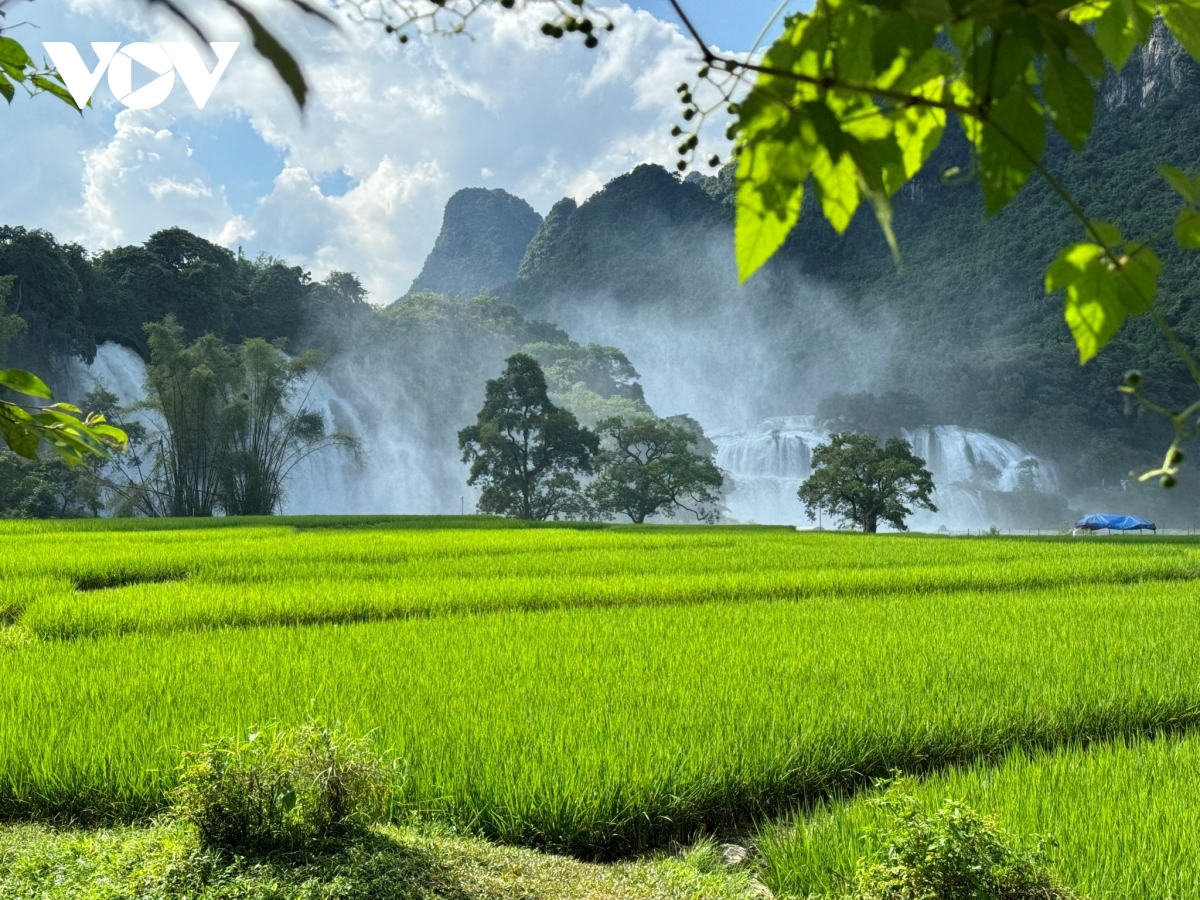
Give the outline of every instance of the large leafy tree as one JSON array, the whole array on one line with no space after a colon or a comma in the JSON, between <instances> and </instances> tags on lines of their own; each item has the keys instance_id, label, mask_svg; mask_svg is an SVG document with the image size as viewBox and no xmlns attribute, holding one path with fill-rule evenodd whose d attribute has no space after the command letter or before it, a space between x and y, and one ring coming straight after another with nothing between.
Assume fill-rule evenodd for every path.
<instances>
[{"instance_id":1,"label":"large leafy tree","mask_svg":"<svg viewBox=\"0 0 1200 900\"><path fill-rule=\"evenodd\" d=\"M479 511L528 520L540 520L577 517L586 509L577 476L591 472L599 441L594 433L580 426L573 414L552 404L548 396L545 376L537 360L520 352L508 358L503 375L487 382L485 402L474 425L460 430L458 438L464 461L471 466L467 484L483 486L477 506Z\"/></svg>"},{"instance_id":2,"label":"large leafy tree","mask_svg":"<svg viewBox=\"0 0 1200 900\"><path fill-rule=\"evenodd\" d=\"M314 287L307 272L280 259L265 256L253 262L239 258L242 278L245 282L241 308L227 333L231 339L264 336L294 340L309 312L309 299Z\"/></svg>"},{"instance_id":3,"label":"large leafy tree","mask_svg":"<svg viewBox=\"0 0 1200 900\"><path fill-rule=\"evenodd\" d=\"M76 266L84 251L76 245L60 245L51 233L19 227L0 226L0 275L11 278L8 306L12 314L19 315L24 323L22 339L27 348L17 361L45 362L77 355L89 360L94 356L95 346L79 318L84 292Z\"/></svg>"},{"instance_id":4,"label":"large leafy tree","mask_svg":"<svg viewBox=\"0 0 1200 900\"><path fill-rule=\"evenodd\" d=\"M225 338L235 323L244 324L249 311L240 308L237 259L232 252L178 227L155 232L142 246L122 246L98 255L94 266L104 285L102 296L89 312L89 325L100 340L114 340L137 348L144 354L149 348L143 326L147 322L160 321L170 314L183 328L185 334L192 339L208 332Z\"/></svg>"},{"instance_id":5,"label":"large leafy tree","mask_svg":"<svg viewBox=\"0 0 1200 900\"><path fill-rule=\"evenodd\" d=\"M599 423L598 430L602 443L596 458L597 476L588 491L599 513L604 516L623 515L639 525L649 517L660 514L672 519L681 511L692 512L700 521L713 522L719 519L723 474L713 461L712 452L701 452L702 434L685 424L651 417L612 418Z\"/></svg>"},{"instance_id":6,"label":"large leafy tree","mask_svg":"<svg viewBox=\"0 0 1200 900\"><path fill-rule=\"evenodd\" d=\"M809 520L815 520L817 511L823 510L870 533L875 533L881 521L900 531L907 530L905 520L915 506L936 512L937 508L930 499L934 486L931 473L925 467L925 461L914 455L908 442L899 438L889 438L882 446L872 436L844 432L831 435L828 441L817 446L812 455L813 474L798 489L799 499L804 502Z\"/></svg>"}]
</instances>

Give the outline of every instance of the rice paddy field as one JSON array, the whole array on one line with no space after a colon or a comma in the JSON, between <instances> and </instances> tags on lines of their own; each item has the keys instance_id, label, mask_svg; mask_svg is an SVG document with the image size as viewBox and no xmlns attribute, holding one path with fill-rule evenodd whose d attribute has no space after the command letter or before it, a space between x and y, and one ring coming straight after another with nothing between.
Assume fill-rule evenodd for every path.
<instances>
[{"instance_id":1,"label":"rice paddy field","mask_svg":"<svg viewBox=\"0 0 1200 900\"><path fill-rule=\"evenodd\" d=\"M714 833L743 835L761 850L766 883L780 896L831 892L861 853L873 807L861 802L874 780L897 770L914 774L929 797L956 796L1024 832L1054 832L1060 845L1055 864L1064 881L1090 897L1200 897L1200 745L1191 733L1200 716L1200 544L1184 538L962 538L801 533L777 528L525 527L470 517L463 519L286 519L188 524L173 522L0 523L0 816L11 822L136 823L164 808L182 751L268 722L300 723L313 716L341 724L403 758L394 817L589 859L613 859Z\"/></svg>"},{"instance_id":2,"label":"rice paddy field","mask_svg":"<svg viewBox=\"0 0 1200 900\"><path fill-rule=\"evenodd\" d=\"M936 775L913 789L923 801L934 806L950 797L994 816L1008 828L1027 835L1052 835L1057 843L1051 863L1060 880L1093 900L1200 897L1200 737L1163 735L1156 740L1099 744L1086 748L1071 744L1048 753L1014 749L996 764L981 762ZM834 892L854 873L856 862L868 846L871 827L878 824L879 811L864 798L832 805L801 818L797 826L767 829L759 840L772 890L781 895L804 897Z\"/></svg>"}]
</instances>

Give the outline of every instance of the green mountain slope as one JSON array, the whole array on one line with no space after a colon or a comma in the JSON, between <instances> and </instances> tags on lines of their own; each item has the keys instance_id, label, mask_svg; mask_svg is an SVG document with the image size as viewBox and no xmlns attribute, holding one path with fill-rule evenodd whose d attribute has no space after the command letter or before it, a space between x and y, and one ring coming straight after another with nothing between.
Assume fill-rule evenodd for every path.
<instances>
[{"instance_id":1,"label":"green mountain slope","mask_svg":"<svg viewBox=\"0 0 1200 900\"><path fill-rule=\"evenodd\" d=\"M1034 180L1002 214L985 220L979 187L968 176L945 182L942 173L954 166L970 172L969 147L957 131L896 201L896 228L904 263L898 272L869 211L859 215L843 238L835 235L810 201L792 238L776 260L744 287L736 286L732 253L731 173L681 180L658 167L643 166L615 180L581 205L567 200L554 207L526 252L517 280L505 293L521 309L573 329L591 313L607 322L604 338L625 348L639 368L638 339L651 309L694 331L705 320L729 336L727 351L743 353L752 366L769 366L775 412L814 412L821 394L837 390L911 389L925 397L937 421L986 429L1058 459L1069 484L1116 484L1162 451L1165 425L1135 414L1114 389L1126 369L1140 368L1156 398L1179 404L1195 396L1194 388L1149 321L1133 321L1098 359L1081 368L1062 316L1062 300L1042 291L1043 272L1060 246L1082 237L1080 227L1045 183ZM1200 343L1200 257L1174 249L1168 227L1179 205L1155 167L1166 162L1193 172L1200 163L1200 70L1160 27L1146 48L1102 84L1093 137L1081 155L1052 139L1045 160L1092 214L1114 222L1129 236L1159 238L1153 244L1165 261L1160 306L1190 344ZM750 338L729 328L738 315L753 325ZM871 352L861 352L860 331L869 335Z\"/></svg>"},{"instance_id":2,"label":"green mountain slope","mask_svg":"<svg viewBox=\"0 0 1200 900\"><path fill-rule=\"evenodd\" d=\"M421 272L413 282L410 294L425 291L440 293L474 293L498 287L512 281L515 277L527 246L541 224L541 218L525 201L502 190L468 188L456 192L447 203L441 230Z\"/></svg>"}]
</instances>

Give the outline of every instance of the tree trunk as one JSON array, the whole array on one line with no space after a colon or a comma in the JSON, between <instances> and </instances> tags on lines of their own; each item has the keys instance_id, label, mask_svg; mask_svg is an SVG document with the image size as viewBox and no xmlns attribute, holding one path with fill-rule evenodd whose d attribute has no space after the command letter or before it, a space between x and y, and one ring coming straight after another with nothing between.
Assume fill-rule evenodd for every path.
<instances>
[{"instance_id":1,"label":"tree trunk","mask_svg":"<svg viewBox=\"0 0 1200 900\"><path fill-rule=\"evenodd\" d=\"M877 528L878 522L876 514L872 513L868 514L864 522L864 532L867 533L873 534L877 533Z\"/></svg>"}]
</instances>

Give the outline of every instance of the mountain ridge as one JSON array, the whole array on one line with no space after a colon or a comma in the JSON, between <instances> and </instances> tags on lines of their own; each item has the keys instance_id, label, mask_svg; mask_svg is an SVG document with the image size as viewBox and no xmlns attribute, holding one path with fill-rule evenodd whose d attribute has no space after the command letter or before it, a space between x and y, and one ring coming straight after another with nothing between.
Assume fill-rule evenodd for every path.
<instances>
[{"instance_id":1,"label":"mountain ridge","mask_svg":"<svg viewBox=\"0 0 1200 900\"><path fill-rule=\"evenodd\" d=\"M1067 480L1118 482L1162 452L1170 430L1161 422L1132 414L1115 388L1126 368L1140 367L1159 398L1176 405L1196 391L1145 318L1133 319L1098 359L1080 368L1062 313L1062 301L1043 292L1043 274L1058 249L1083 236L1079 225L1045 183L1034 178L1002 213L985 220L978 183L942 179L951 167L970 172L970 147L957 127L951 127L933 159L896 198L894 223L904 265L898 272L874 220L861 210L844 236L835 236L810 195L796 229L774 260L745 286L737 285L732 242L732 172L681 177L647 164L614 179L588 200L557 203L528 245L515 277L497 292L523 312L577 330L604 319L604 340L622 347L638 365L640 334L674 317L692 327L704 320L724 329L739 312L754 323L755 344L734 348L771 363L778 411L809 411L821 388L802 372L816 359L830 372L828 390L915 390L927 399L940 420L1005 436L1066 462ZM1082 154L1051 135L1044 160L1094 216L1115 222L1131 238L1166 230L1180 203L1155 169L1160 162L1194 171L1200 138L1200 69L1158 22L1147 45L1100 84L1094 131ZM1200 344L1199 257L1164 244L1160 307L1187 344ZM894 323L893 336L878 353L855 353L850 336L857 330L879 333Z\"/></svg>"},{"instance_id":2,"label":"mountain ridge","mask_svg":"<svg viewBox=\"0 0 1200 900\"><path fill-rule=\"evenodd\" d=\"M442 225L433 248L409 290L409 295L424 291L455 294L487 291L513 281L516 277L527 247L542 224L542 217L524 200L501 189L464 188L452 195L445 207Z\"/></svg>"}]
</instances>

